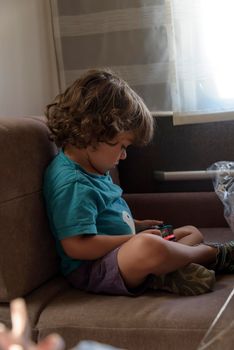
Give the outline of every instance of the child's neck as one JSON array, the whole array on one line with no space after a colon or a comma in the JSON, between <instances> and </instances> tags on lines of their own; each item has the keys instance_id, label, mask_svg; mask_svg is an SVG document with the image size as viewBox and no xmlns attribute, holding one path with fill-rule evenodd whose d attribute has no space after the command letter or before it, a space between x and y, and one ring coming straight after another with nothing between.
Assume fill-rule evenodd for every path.
<instances>
[{"instance_id":1,"label":"child's neck","mask_svg":"<svg viewBox=\"0 0 234 350\"><path fill-rule=\"evenodd\" d=\"M64 153L68 158L77 163L86 171L90 173L94 174L103 175L99 173L97 169L95 169L91 163L90 163L86 148L83 148L81 149L69 144L70 145L66 145L64 149Z\"/></svg>"}]
</instances>

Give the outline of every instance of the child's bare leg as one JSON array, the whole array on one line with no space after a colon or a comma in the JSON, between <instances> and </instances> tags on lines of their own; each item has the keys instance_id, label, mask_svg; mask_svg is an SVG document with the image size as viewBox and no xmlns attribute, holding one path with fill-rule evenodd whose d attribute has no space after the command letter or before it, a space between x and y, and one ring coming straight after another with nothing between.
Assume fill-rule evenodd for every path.
<instances>
[{"instance_id":1,"label":"child's bare leg","mask_svg":"<svg viewBox=\"0 0 234 350\"><path fill-rule=\"evenodd\" d=\"M193 246L189 246L175 242L169 242L156 235L146 233L142 234L138 234L121 246L118 253L118 262L120 271L125 282L128 287L133 288L142 283L149 274L153 274L157 275L166 274L181 268L192 262L206 265L215 261L217 250L216 248L204 245Z\"/></svg>"},{"instance_id":2,"label":"child's bare leg","mask_svg":"<svg viewBox=\"0 0 234 350\"><path fill-rule=\"evenodd\" d=\"M177 242L187 245L191 245L191 246L202 243L203 241L203 236L201 232L195 227L190 225L186 225L188 226L185 226L174 229L173 233L174 233Z\"/></svg>"}]
</instances>

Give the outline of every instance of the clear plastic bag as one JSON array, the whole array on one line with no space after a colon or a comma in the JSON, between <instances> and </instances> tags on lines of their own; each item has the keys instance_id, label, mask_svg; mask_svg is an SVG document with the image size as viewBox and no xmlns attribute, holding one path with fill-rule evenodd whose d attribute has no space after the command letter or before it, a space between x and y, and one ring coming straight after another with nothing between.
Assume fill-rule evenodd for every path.
<instances>
[{"instance_id":1,"label":"clear plastic bag","mask_svg":"<svg viewBox=\"0 0 234 350\"><path fill-rule=\"evenodd\" d=\"M212 172L212 178L214 189L219 198L222 202L224 206L224 216L228 223L233 233L234 231L234 162L228 161L220 161L211 165L207 170Z\"/></svg>"}]
</instances>

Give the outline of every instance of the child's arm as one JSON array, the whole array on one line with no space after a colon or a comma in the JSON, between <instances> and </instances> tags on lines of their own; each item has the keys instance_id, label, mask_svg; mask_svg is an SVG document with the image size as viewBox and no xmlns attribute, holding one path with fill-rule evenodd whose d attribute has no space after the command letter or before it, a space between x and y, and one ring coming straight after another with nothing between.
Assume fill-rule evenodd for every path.
<instances>
[{"instance_id":1,"label":"child's arm","mask_svg":"<svg viewBox=\"0 0 234 350\"><path fill-rule=\"evenodd\" d=\"M94 235L86 234L84 235L79 235L63 239L61 243L66 254L72 258L77 259L91 260L100 258L112 250L129 240L133 235L120 235L116 236L102 235Z\"/></svg>"},{"instance_id":2,"label":"child's arm","mask_svg":"<svg viewBox=\"0 0 234 350\"><path fill-rule=\"evenodd\" d=\"M61 240L62 246L66 254L72 258L76 259L93 260L97 259L103 256L127 241L133 237L133 235L90 235L84 234L86 235L80 235L74 236ZM144 233L160 235L160 231L156 229L149 229L147 230L140 232L144 234Z\"/></svg>"}]
</instances>

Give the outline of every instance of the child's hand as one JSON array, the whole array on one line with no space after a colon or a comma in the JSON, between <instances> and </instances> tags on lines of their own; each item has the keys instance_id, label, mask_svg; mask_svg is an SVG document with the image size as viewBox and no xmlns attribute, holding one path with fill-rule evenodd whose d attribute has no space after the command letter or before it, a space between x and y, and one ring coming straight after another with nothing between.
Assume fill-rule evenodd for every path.
<instances>
[{"instance_id":1,"label":"child's hand","mask_svg":"<svg viewBox=\"0 0 234 350\"><path fill-rule=\"evenodd\" d=\"M56 334L52 334L48 336L43 340L37 344L33 343L31 339L30 330L25 302L23 299L14 299L10 305L11 311L12 329L10 330L6 328L3 324L0 324L0 350L9 350L14 348L18 350L60 350L64 349L64 341L60 336Z\"/></svg>"},{"instance_id":2,"label":"child's hand","mask_svg":"<svg viewBox=\"0 0 234 350\"><path fill-rule=\"evenodd\" d=\"M163 221L159 220L152 220L148 219L146 220L134 220L136 228L136 231L139 232L149 229L153 226L163 224Z\"/></svg>"},{"instance_id":3,"label":"child's hand","mask_svg":"<svg viewBox=\"0 0 234 350\"><path fill-rule=\"evenodd\" d=\"M150 229L144 230L139 232L138 234L147 234L145 233L149 234L152 234L160 236L162 236L161 233L161 231L157 229L151 228Z\"/></svg>"}]
</instances>

